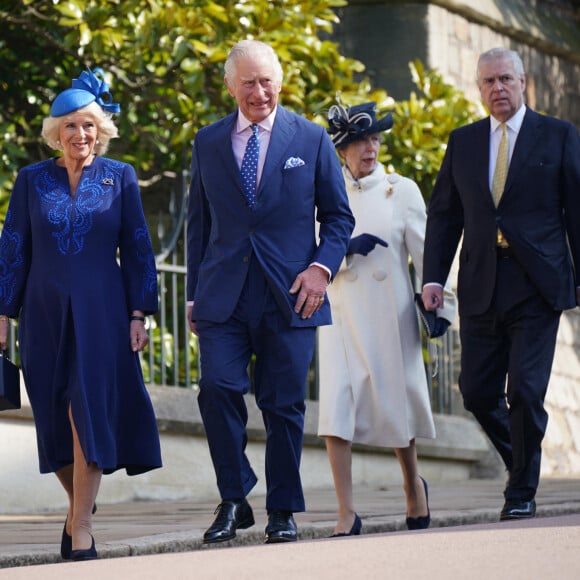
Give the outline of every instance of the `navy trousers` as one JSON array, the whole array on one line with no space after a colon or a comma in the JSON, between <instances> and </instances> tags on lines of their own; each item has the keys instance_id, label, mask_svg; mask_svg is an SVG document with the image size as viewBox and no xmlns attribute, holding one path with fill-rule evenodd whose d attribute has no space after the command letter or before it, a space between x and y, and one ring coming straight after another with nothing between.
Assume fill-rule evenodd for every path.
<instances>
[{"instance_id":1,"label":"navy trousers","mask_svg":"<svg viewBox=\"0 0 580 580\"><path fill-rule=\"evenodd\" d=\"M258 262L253 258L247 279L234 314L224 323L196 320L196 326L199 338L201 374L198 402L207 437L221 500L245 498L256 484L257 478L246 455L247 434L246 430L248 415L244 396L250 389L249 364L254 354L254 389L257 405L261 411L266 432L265 472L267 492L266 510L305 511L305 505L299 470L302 452L306 386L308 373L315 346L316 327L300 328L290 327L281 314Z\"/></svg>"},{"instance_id":2,"label":"navy trousers","mask_svg":"<svg viewBox=\"0 0 580 580\"><path fill-rule=\"evenodd\" d=\"M535 496L540 477L541 445L546 429L548 417L544 407L544 401L550 376L561 312L553 310L537 292L516 260L507 251L498 255L497 279L493 303L487 312L477 316L462 317L460 330L462 350L459 385L466 409L472 412L501 456L510 476L504 494L506 500L531 500Z\"/></svg>"}]
</instances>

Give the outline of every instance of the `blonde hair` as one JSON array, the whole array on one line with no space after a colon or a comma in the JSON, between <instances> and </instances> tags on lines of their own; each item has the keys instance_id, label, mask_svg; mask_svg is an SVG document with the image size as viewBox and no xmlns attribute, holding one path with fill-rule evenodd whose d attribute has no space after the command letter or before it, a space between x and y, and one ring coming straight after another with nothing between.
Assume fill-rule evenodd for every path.
<instances>
[{"instance_id":1,"label":"blonde hair","mask_svg":"<svg viewBox=\"0 0 580 580\"><path fill-rule=\"evenodd\" d=\"M70 114L80 112L90 115L93 119L97 127L97 141L94 148L95 153L102 155L106 153L111 139L118 137L118 129L112 119L111 115L103 110L95 101L88 105L77 110L69 114L58 117L49 116L44 119L42 129L41 135L49 147L55 150L62 151L62 145L59 139L61 125L66 121Z\"/></svg>"}]
</instances>

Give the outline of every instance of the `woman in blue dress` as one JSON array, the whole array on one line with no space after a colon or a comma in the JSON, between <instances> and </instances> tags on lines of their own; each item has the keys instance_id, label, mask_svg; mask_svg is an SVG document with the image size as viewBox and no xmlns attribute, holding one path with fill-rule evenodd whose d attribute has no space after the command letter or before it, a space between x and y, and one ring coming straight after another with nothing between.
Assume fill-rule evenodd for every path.
<instances>
[{"instance_id":1,"label":"woman in blue dress","mask_svg":"<svg viewBox=\"0 0 580 580\"><path fill-rule=\"evenodd\" d=\"M68 495L69 507L62 535L61 554L64 559L81 560L97 558L92 529L92 515L102 475L124 468L129 476L161 467L159 436L152 404L145 388L138 354L148 343L144 317L157 311L157 278L153 251L142 207L136 174L132 166L101 156L118 131L111 117L120 107L113 103L101 70L86 71L53 101L49 117L44 120L42 135L51 148L62 151L62 155L23 168L17 175L0 241L0 348L6 348L9 318L19 318L19 344L22 370L36 425L40 473L54 472Z\"/></svg>"}]
</instances>

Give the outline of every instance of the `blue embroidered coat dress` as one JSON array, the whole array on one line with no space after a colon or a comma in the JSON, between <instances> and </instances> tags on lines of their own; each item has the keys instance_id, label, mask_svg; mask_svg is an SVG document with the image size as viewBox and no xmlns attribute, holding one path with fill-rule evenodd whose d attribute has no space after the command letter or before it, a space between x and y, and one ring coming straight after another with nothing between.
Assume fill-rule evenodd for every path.
<instances>
[{"instance_id":1,"label":"blue embroidered coat dress","mask_svg":"<svg viewBox=\"0 0 580 580\"><path fill-rule=\"evenodd\" d=\"M19 346L24 379L35 419L41 472L53 472L73 462L72 434L67 412L70 405L86 460L97 464L107 474L124 467L129 475L141 473L161 466L159 438L153 408L144 384L138 354L131 352L129 318L132 310L141 310L148 314L157 311L157 281L153 250L143 212L135 170L129 165L98 156L85 168L74 196L70 195L67 171L52 159L26 167L19 172L12 194L0 243L0 313L19 318Z\"/></svg>"}]
</instances>

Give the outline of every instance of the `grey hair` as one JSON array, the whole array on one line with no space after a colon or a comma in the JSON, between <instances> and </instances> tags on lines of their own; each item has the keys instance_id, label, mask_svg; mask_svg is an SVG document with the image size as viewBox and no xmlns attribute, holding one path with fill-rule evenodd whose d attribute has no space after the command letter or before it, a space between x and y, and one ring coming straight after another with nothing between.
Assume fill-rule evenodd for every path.
<instances>
[{"instance_id":1,"label":"grey hair","mask_svg":"<svg viewBox=\"0 0 580 580\"><path fill-rule=\"evenodd\" d=\"M277 55L273 48L269 44L256 40L250 40L246 39L239 42L232 47L226 60L224 66L226 82L234 80L237 72L237 64L240 59L245 57L257 55L262 55L270 58L275 72L275 81L281 85L283 78L283 72L281 64Z\"/></svg>"},{"instance_id":2,"label":"grey hair","mask_svg":"<svg viewBox=\"0 0 580 580\"><path fill-rule=\"evenodd\" d=\"M518 53L515 51L500 47L498 48L494 48L482 53L479 57L477 65L477 80L479 80L479 74L481 66L485 63L496 60L508 59L512 61L515 73L519 77L525 74L523 63Z\"/></svg>"},{"instance_id":3,"label":"grey hair","mask_svg":"<svg viewBox=\"0 0 580 580\"><path fill-rule=\"evenodd\" d=\"M79 112L90 115L94 120L97 127L97 142L94 148L95 153L102 155L106 153L111 139L118 137L118 129L112 119L111 114L107 113L95 101L88 105L77 110L72 113L58 117L47 116L43 121L41 136L51 149L62 151L62 145L59 140L60 130L61 126L71 114Z\"/></svg>"}]
</instances>

